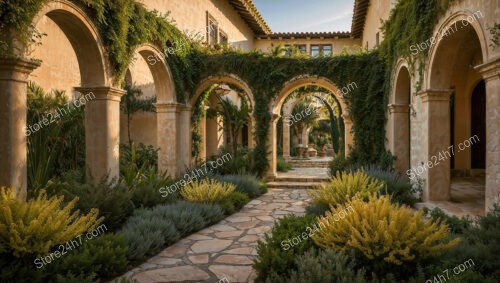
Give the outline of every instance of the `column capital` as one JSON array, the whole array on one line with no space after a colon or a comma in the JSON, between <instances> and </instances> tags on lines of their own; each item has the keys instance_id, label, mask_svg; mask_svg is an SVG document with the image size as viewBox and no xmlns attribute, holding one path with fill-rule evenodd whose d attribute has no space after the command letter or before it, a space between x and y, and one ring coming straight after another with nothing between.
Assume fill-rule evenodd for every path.
<instances>
[{"instance_id":1,"label":"column capital","mask_svg":"<svg viewBox=\"0 0 500 283\"><path fill-rule=\"evenodd\" d=\"M103 86L99 87L75 87L74 90L84 95L91 93L93 93L95 97L93 100L108 100L120 102L122 96L126 94L126 91L122 89L106 86Z\"/></svg>"},{"instance_id":2,"label":"column capital","mask_svg":"<svg viewBox=\"0 0 500 283\"><path fill-rule=\"evenodd\" d=\"M184 112L190 112L192 111L192 107L188 105L180 104L179 103L178 109L179 107L179 111Z\"/></svg>"},{"instance_id":3,"label":"column capital","mask_svg":"<svg viewBox=\"0 0 500 283\"><path fill-rule=\"evenodd\" d=\"M32 71L39 67L41 64L40 62L22 58L16 59L8 59L4 58L0 60L0 80L8 80L22 82L26 83L29 75Z\"/></svg>"},{"instance_id":4,"label":"column capital","mask_svg":"<svg viewBox=\"0 0 500 283\"><path fill-rule=\"evenodd\" d=\"M404 104L389 104L388 106L389 112L390 114L397 113L409 113L410 105Z\"/></svg>"},{"instance_id":5,"label":"column capital","mask_svg":"<svg viewBox=\"0 0 500 283\"><path fill-rule=\"evenodd\" d=\"M431 89L427 89L429 90L422 91L417 95L420 96L422 100L422 102L437 101L449 101L452 93L453 91L450 89L441 90Z\"/></svg>"},{"instance_id":6,"label":"column capital","mask_svg":"<svg viewBox=\"0 0 500 283\"><path fill-rule=\"evenodd\" d=\"M351 117L350 112L345 112L347 113L344 113L341 115L344 121L344 123L347 123L352 124L352 115Z\"/></svg>"},{"instance_id":7,"label":"column capital","mask_svg":"<svg viewBox=\"0 0 500 283\"><path fill-rule=\"evenodd\" d=\"M271 113L271 122L276 122L281 116L280 114Z\"/></svg>"},{"instance_id":8,"label":"column capital","mask_svg":"<svg viewBox=\"0 0 500 283\"><path fill-rule=\"evenodd\" d=\"M489 81L487 80L499 79L500 77L500 57L499 57L488 62L474 67L474 69L481 73L482 76L484 80Z\"/></svg>"},{"instance_id":9,"label":"column capital","mask_svg":"<svg viewBox=\"0 0 500 283\"><path fill-rule=\"evenodd\" d=\"M180 112L181 108L183 105L178 103L168 102L159 102L161 103L156 103L154 104L157 113L176 113Z\"/></svg>"}]
</instances>

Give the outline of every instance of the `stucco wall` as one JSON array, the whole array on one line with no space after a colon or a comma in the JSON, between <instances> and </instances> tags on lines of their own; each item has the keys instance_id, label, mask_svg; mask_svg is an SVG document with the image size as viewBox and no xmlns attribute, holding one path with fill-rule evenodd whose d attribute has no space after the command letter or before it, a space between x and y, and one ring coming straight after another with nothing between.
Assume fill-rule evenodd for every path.
<instances>
[{"instance_id":1,"label":"stucco wall","mask_svg":"<svg viewBox=\"0 0 500 283\"><path fill-rule=\"evenodd\" d=\"M379 42L383 41L383 35L380 29L381 27L381 20L387 20L390 14L390 10L396 5L397 0L372 0L369 5L366 17L362 38L362 45L364 48L373 49L376 45L376 37L377 31L379 34Z\"/></svg>"},{"instance_id":2,"label":"stucco wall","mask_svg":"<svg viewBox=\"0 0 500 283\"><path fill-rule=\"evenodd\" d=\"M251 29L239 15L235 9L231 6L227 0L186 0L182 1L176 0L139 0L144 3L148 9L155 9L163 13L170 11L170 15L175 21L179 29L188 33L198 33L206 39L207 23L207 19L206 12L208 11L213 18L218 22L219 28L223 30L228 36L230 42L236 47L245 50L249 50L253 49L253 41L254 35Z\"/></svg>"},{"instance_id":3,"label":"stucco wall","mask_svg":"<svg viewBox=\"0 0 500 283\"><path fill-rule=\"evenodd\" d=\"M30 76L30 80L34 81L47 91L54 90L65 90L68 97L72 97L73 87L80 86L81 80L79 66L76 54L70 42L64 33L54 21L44 15L36 27L39 32L46 35L41 40L42 45L35 47L31 57L42 60L41 66L34 71Z\"/></svg>"},{"instance_id":4,"label":"stucco wall","mask_svg":"<svg viewBox=\"0 0 500 283\"><path fill-rule=\"evenodd\" d=\"M334 53L338 53L342 51L344 47L349 48L355 46L360 46L361 42L359 39L340 38L338 39L281 39L283 40L275 39L256 39L254 45L255 49L260 50L264 52L268 52L272 49L280 45L307 45L307 53L310 54L310 45L316 45L331 44Z\"/></svg>"},{"instance_id":5,"label":"stucco wall","mask_svg":"<svg viewBox=\"0 0 500 283\"><path fill-rule=\"evenodd\" d=\"M151 145L156 148L157 146L157 124L156 113L146 112L139 112L132 115L131 123L130 126L131 130L130 132L132 141L137 144L142 143L147 145ZM128 143L127 116L121 112L120 119L120 143Z\"/></svg>"},{"instance_id":6,"label":"stucco wall","mask_svg":"<svg viewBox=\"0 0 500 283\"><path fill-rule=\"evenodd\" d=\"M453 89L455 94L455 122L454 126L455 134L455 145L471 138L471 113L470 98L474 87L481 79L481 75L476 67L497 60L500 56L500 48L491 47L491 36L488 30L500 16L500 0L488 1L464 0L453 4L439 20L434 29L433 34L440 33L439 29L445 22L449 25L454 22L448 22L451 17L465 11L470 15L474 14L475 18L469 18L475 23L464 26L458 24L458 30L447 36L438 43L440 47L436 53L435 47L430 47L429 62L426 62L420 91L425 91L429 89L440 90ZM432 136L436 133L429 132L430 126L445 122L433 116L429 117L421 97L417 95L417 82L419 82L419 66L414 66L410 73L412 77L412 112L415 114L411 116L411 165L414 169L429 161L428 148L440 137ZM498 113L498 89L498 77L489 78L486 96L490 99L486 101L487 122L487 148L486 157L488 161L486 171L486 206L492 202L498 191L500 180L498 168L498 140L498 127L496 126ZM470 147L460 151L455 150L455 172L469 174L471 167L471 154ZM435 187L435 183L431 190L446 190L446 188ZM477 30L470 32L473 25ZM388 137L392 131L388 128ZM444 124L443 129L450 128Z\"/></svg>"}]
</instances>

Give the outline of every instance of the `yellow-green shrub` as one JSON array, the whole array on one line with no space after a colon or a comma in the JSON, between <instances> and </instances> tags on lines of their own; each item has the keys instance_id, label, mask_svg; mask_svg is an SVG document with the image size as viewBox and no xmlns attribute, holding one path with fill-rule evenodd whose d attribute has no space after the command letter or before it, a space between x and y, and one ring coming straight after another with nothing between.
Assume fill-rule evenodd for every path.
<instances>
[{"instance_id":1,"label":"yellow-green shrub","mask_svg":"<svg viewBox=\"0 0 500 283\"><path fill-rule=\"evenodd\" d=\"M373 194L367 202L357 196L350 202L346 204L352 210L343 218L333 216L345 211L345 207L339 206L326 213L326 216L318 219L321 229L312 237L316 244L323 248L331 248L342 251L353 249L357 250L371 260L383 260L389 263L400 265L404 262L436 256L458 244L459 238L450 241L446 240L449 230L445 224L423 219L423 210L415 213L409 208L391 204L389 197L385 196L378 198Z\"/></svg>"},{"instance_id":2,"label":"yellow-green shrub","mask_svg":"<svg viewBox=\"0 0 500 283\"><path fill-rule=\"evenodd\" d=\"M198 182L193 182L188 184L182 189L180 193L183 198L189 201L200 203L215 203L220 202L229 197L229 195L235 191L235 185L228 183L220 183L214 180L208 179L204 179Z\"/></svg>"},{"instance_id":3,"label":"yellow-green shrub","mask_svg":"<svg viewBox=\"0 0 500 283\"><path fill-rule=\"evenodd\" d=\"M47 198L46 192L42 191L39 196L26 202L19 200L11 189L0 188L0 253L7 253L12 254L17 257L21 257L27 254L44 254L48 253L50 248L68 241L85 232L93 229L102 222L103 218L97 219L98 213L97 209L93 209L86 215L82 215L77 211L73 211L77 199L73 200L65 206L62 205L63 197L55 197Z\"/></svg>"},{"instance_id":4,"label":"yellow-green shrub","mask_svg":"<svg viewBox=\"0 0 500 283\"><path fill-rule=\"evenodd\" d=\"M378 191L383 188L383 182L372 178L363 171L361 170L354 172L345 172L339 173L334 177L324 187L320 187L314 190L309 191L309 194L312 198L312 203L317 205L334 206L341 205L351 200L356 195L358 195L365 199L366 199L373 193Z\"/></svg>"}]
</instances>

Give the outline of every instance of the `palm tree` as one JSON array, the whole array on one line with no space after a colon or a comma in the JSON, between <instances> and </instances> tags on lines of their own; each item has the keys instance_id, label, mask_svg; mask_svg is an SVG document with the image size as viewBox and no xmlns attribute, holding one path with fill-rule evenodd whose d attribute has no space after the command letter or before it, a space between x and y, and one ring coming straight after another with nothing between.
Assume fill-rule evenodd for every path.
<instances>
[{"instance_id":1,"label":"palm tree","mask_svg":"<svg viewBox=\"0 0 500 283\"><path fill-rule=\"evenodd\" d=\"M317 110L318 110L313 100L306 98L295 106L292 111L292 117L293 117L291 125L294 131L294 133L299 139L300 143L302 142L300 134L302 133L305 128L313 127L317 124L317 120L320 116Z\"/></svg>"},{"instance_id":2,"label":"palm tree","mask_svg":"<svg viewBox=\"0 0 500 283\"><path fill-rule=\"evenodd\" d=\"M218 104L219 108L212 108L207 111L207 118L214 118L218 116L222 116L223 120L225 134L229 136L233 154L236 154L238 147L237 141L239 137L240 131L245 125L248 125L248 121L251 111L246 100L242 99L242 102L239 108L236 104L235 104L228 98L222 98L219 96L217 96L219 102Z\"/></svg>"}]
</instances>

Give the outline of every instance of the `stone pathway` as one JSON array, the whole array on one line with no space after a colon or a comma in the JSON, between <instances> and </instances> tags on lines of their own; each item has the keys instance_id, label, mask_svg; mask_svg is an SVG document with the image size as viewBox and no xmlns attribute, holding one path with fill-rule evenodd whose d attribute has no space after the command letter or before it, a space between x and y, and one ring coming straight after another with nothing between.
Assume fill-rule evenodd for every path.
<instances>
[{"instance_id":1,"label":"stone pathway","mask_svg":"<svg viewBox=\"0 0 500 283\"><path fill-rule=\"evenodd\" d=\"M138 267L128 272L125 276L137 280L142 283L157 282L253 282L257 275L251 266L256 255L257 240L263 239L265 233L269 232L275 220L289 214L303 215L308 196L305 190L270 189L268 193L250 202L239 212L232 215L213 226L204 229L186 238L171 246Z\"/></svg>"}]
</instances>

